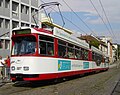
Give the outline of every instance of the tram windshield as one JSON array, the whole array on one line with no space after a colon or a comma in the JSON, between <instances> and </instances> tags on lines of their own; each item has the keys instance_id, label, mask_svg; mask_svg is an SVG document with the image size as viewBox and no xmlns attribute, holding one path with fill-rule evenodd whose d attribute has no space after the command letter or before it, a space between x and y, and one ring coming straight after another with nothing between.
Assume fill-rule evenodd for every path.
<instances>
[{"instance_id":1,"label":"tram windshield","mask_svg":"<svg viewBox=\"0 0 120 95\"><path fill-rule=\"evenodd\" d=\"M21 37L17 37L13 38L13 42L14 44L12 48L12 55L19 55L30 54L34 54L36 51L36 38L33 36L19 36Z\"/></svg>"}]
</instances>

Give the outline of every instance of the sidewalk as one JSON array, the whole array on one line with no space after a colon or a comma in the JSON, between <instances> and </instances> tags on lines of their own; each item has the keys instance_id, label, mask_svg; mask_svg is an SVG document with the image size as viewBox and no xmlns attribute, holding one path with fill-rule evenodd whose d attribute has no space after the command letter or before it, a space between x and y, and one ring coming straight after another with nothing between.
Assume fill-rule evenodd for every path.
<instances>
[{"instance_id":1,"label":"sidewalk","mask_svg":"<svg viewBox=\"0 0 120 95\"><path fill-rule=\"evenodd\" d=\"M110 68L116 67L116 63L112 63L114 64L109 65L109 69Z\"/></svg>"},{"instance_id":2,"label":"sidewalk","mask_svg":"<svg viewBox=\"0 0 120 95\"><path fill-rule=\"evenodd\" d=\"M0 79L0 87L4 85L5 83L4 84L1 78Z\"/></svg>"},{"instance_id":3,"label":"sidewalk","mask_svg":"<svg viewBox=\"0 0 120 95\"><path fill-rule=\"evenodd\" d=\"M2 80L2 78L0 78L0 87L6 84L7 83L11 83L12 81L6 78L7 79Z\"/></svg>"},{"instance_id":4,"label":"sidewalk","mask_svg":"<svg viewBox=\"0 0 120 95\"><path fill-rule=\"evenodd\" d=\"M120 61L117 61L109 65L109 68L114 68L112 67L120 68Z\"/></svg>"}]
</instances>

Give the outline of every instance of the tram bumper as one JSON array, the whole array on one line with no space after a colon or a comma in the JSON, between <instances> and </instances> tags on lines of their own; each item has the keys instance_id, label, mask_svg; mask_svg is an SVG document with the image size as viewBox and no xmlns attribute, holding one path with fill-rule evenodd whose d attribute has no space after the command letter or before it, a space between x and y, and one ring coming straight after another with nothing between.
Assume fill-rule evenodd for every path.
<instances>
[{"instance_id":1,"label":"tram bumper","mask_svg":"<svg viewBox=\"0 0 120 95\"><path fill-rule=\"evenodd\" d=\"M34 80L34 79L39 77L39 75L37 74L12 74L10 75L13 82L14 81L29 81Z\"/></svg>"}]
</instances>

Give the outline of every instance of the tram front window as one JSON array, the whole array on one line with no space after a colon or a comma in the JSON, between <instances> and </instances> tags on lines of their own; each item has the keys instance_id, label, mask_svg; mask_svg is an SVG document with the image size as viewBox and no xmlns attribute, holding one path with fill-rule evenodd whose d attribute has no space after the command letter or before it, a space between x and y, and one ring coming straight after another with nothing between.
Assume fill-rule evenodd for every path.
<instances>
[{"instance_id":1,"label":"tram front window","mask_svg":"<svg viewBox=\"0 0 120 95\"><path fill-rule=\"evenodd\" d=\"M13 38L14 45L13 46L12 51L12 55L19 55L30 54L34 54L36 51L36 38L33 36L23 36L21 37L17 37Z\"/></svg>"}]
</instances>

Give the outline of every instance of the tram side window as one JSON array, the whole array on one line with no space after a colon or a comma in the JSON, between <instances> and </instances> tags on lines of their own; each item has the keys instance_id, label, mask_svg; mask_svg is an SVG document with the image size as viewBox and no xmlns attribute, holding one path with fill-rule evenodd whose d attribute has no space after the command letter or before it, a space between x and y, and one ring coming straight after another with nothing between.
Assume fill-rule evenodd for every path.
<instances>
[{"instance_id":1,"label":"tram side window","mask_svg":"<svg viewBox=\"0 0 120 95\"><path fill-rule=\"evenodd\" d=\"M76 46L75 47L75 55L77 59L82 59L81 56L82 58L81 52L81 48L80 48Z\"/></svg>"},{"instance_id":2,"label":"tram side window","mask_svg":"<svg viewBox=\"0 0 120 95\"><path fill-rule=\"evenodd\" d=\"M86 50L84 50L84 59L87 60L88 60L88 51Z\"/></svg>"},{"instance_id":3,"label":"tram side window","mask_svg":"<svg viewBox=\"0 0 120 95\"><path fill-rule=\"evenodd\" d=\"M73 45L72 44L68 44L68 49L67 47L68 51L68 57L71 58L76 58L75 54L75 50Z\"/></svg>"},{"instance_id":4,"label":"tram side window","mask_svg":"<svg viewBox=\"0 0 120 95\"><path fill-rule=\"evenodd\" d=\"M58 55L59 57L70 58L79 59L84 60L88 60L88 50L86 50L82 48L81 48L78 46L76 46L72 44L65 42L61 40L58 40Z\"/></svg>"},{"instance_id":5,"label":"tram side window","mask_svg":"<svg viewBox=\"0 0 120 95\"><path fill-rule=\"evenodd\" d=\"M84 60L88 60L88 50L86 50L82 48L81 47L81 51L82 55L81 53L82 57L81 59Z\"/></svg>"},{"instance_id":6,"label":"tram side window","mask_svg":"<svg viewBox=\"0 0 120 95\"><path fill-rule=\"evenodd\" d=\"M81 49L81 53L82 57L81 59L84 60L85 58L85 51L82 47Z\"/></svg>"},{"instance_id":7,"label":"tram side window","mask_svg":"<svg viewBox=\"0 0 120 95\"><path fill-rule=\"evenodd\" d=\"M40 35L39 38L39 54L47 56L54 56L54 39L51 37Z\"/></svg>"},{"instance_id":8,"label":"tram side window","mask_svg":"<svg viewBox=\"0 0 120 95\"><path fill-rule=\"evenodd\" d=\"M58 56L61 57L67 57L65 56L66 54L66 43L63 41L59 40L58 43Z\"/></svg>"},{"instance_id":9,"label":"tram side window","mask_svg":"<svg viewBox=\"0 0 120 95\"><path fill-rule=\"evenodd\" d=\"M97 58L96 62L97 66L101 66L100 65L102 61L102 55L98 54L97 53Z\"/></svg>"},{"instance_id":10,"label":"tram side window","mask_svg":"<svg viewBox=\"0 0 120 95\"><path fill-rule=\"evenodd\" d=\"M102 55L101 55L97 53L93 52L92 55L92 60L95 61L97 66L101 66L100 65L102 61Z\"/></svg>"},{"instance_id":11,"label":"tram side window","mask_svg":"<svg viewBox=\"0 0 120 95\"><path fill-rule=\"evenodd\" d=\"M80 47L75 46L75 55L77 59L80 59L81 55L79 48Z\"/></svg>"},{"instance_id":12,"label":"tram side window","mask_svg":"<svg viewBox=\"0 0 120 95\"><path fill-rule=\"evenodd\" d=\"M92 52L92 61L95 61L95 54L96 53Z\"/></svg>"},{"instance_id":13,"label":"tram side window","mask_svg":"<svg viewBox=\"0 0 120 95\"><path fill-rule=\"evenodd\" d=\"M52 43L47 43L47 54L53 56L54 54L54 44Z\"/></svg>"},{"instance_id":14,"label":"tram side window","mask_svg":"<svg viewBox=\"0 0 120 95\"><path fill-rule=\"evenodd\" d=\"M39 43L40 47L39 45L40 50L40 54L42 54L46 55L46 42L40 41L40 45Z\"/></svg>"}]
</instances>

